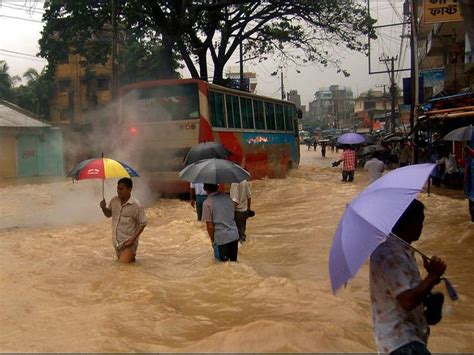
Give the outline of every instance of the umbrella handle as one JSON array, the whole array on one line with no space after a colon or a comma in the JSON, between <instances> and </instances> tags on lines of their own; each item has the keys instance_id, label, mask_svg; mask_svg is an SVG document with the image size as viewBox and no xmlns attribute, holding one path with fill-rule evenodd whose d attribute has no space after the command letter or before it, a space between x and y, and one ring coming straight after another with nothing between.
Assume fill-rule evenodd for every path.
<instances>
[{"instance_id":1,"label":"umbrella handle","mask_svg":"<svg viewBox=\"0 0 474 355\"><path fill-rule=\"evenodd\" d=\"M443 280L445 284L446 290L450 299L454 301L459 299L457 292L450 282L447 277L441 277L441 280ZM432 259L418 249L414 247L410 244L393 233L391 233L388 235L394 237L410 248L414 251L420 254L424 260L429 262Z\"/></svg>"},{"instance_id":2,"label":"umbrella handle","mask_svg":"<svg viewBox=\"0 0 474 355\"><path fill-rule=\"evenodd\" d=\"M105 200L104 189L104 183L105 179L102 179L102 195L104 200Z\"/></svg>"}]
</instances>

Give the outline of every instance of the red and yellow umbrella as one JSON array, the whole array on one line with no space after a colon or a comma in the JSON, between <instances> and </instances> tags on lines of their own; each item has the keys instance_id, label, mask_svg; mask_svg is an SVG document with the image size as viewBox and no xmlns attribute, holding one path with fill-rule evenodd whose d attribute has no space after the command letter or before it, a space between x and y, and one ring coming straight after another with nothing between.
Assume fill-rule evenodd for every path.
<instances>
[{"instance_id":1,"label":"red and yellow umbrella","mask_svg":"<svg viewBox=\"0 0 474 355\"><path fill-rule=\"evenodd\" d=\"M81 162L74 166L67 175L75 180L92 179L103 179L102 187L104 187L104 180L112 178L133 177L139 177L138 173L128 165L125 163L112 159L102 157L100 158L89 159Z\"/></svg>"}]
</instances>

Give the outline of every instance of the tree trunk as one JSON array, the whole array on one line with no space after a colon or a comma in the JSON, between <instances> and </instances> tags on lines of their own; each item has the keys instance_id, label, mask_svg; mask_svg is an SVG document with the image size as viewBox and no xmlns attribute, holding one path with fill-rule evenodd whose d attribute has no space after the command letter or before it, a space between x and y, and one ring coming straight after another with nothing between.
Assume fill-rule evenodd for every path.
<instances>
[{"instance_id":1,"label":"tree trunk","mask_svg":"<svg viewBox=\"0 0 474 355\"><path fill-rule=\"evenodd\" d=\"M162 48L160 51L160 59L159 57L160 68L158 74L158 79L169 79L174 78L173 62L173 47L176 42L171 35L163 34L163 39Z\"/></svg>"}]
</instances>

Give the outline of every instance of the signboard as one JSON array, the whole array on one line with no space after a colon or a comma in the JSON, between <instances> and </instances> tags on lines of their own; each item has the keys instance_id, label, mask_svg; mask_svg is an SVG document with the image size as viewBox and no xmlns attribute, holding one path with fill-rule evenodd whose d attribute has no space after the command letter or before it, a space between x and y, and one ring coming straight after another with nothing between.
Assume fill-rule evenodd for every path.
<instances>
[{"instance_id":1,"label":"signboard","mask_svg":"<svg viewBox=\"0 0 474 355\"><path fill-rule=\"evenodd\" d=\"M435 23L444 22L461 21L462 19L460 8L460 4L458 0L424 0L424 23Z\"/></svg>"}]
</instances>

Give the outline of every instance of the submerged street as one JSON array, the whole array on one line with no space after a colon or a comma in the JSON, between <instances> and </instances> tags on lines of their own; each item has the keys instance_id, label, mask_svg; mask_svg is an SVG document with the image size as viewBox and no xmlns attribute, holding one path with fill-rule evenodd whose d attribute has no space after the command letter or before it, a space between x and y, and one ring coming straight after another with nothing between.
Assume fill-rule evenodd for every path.
<instances>
[{"instance_id":1,"label":"submerged street","mask_svg":"<svg viewBox=\"0 0 474 355\"><path fill-rule=\"evenodd\" d=\"M111 242L110 220L103 217L99 207L102 184L98 181L82 181L73 185L69 180L44 184L11 185L0 181L3 198L0 207L0 280L2 287L0 302L0 351L7 352L364 352L376 352L372 333L367 262L350 283L334 296L331 292L327 266L329 250L336 227L347 203L367 186L367 173L356 169L355 183L341 183L339 169L330 166L340 156L329 152L325 158L301 145L301 166L285 179L253 181L252 209L256 210L256 216L248 220L247 241L239 249L238 263L215 263L204 224L196 221L196 215L188 201L161 199L155 201L143 186L147 181L135 179L134 195L147 206L148 225L142 235L135 265L122 265L117 262ZM425 227L421 239L414 245L428 254L442 257L448 265L447 274L461 297L454 303L445 296L444 319L430 330L429 349L433 352L474 352L474 287L471 267L474 254L474 224L470 222L466 201L461 191L434 187L430 195L424 193L419 197L426 205ZM115 195L115 181L107 181L106 200ZM446 293L441 283L436 289Z\"/></svg>"}]
</instances>

